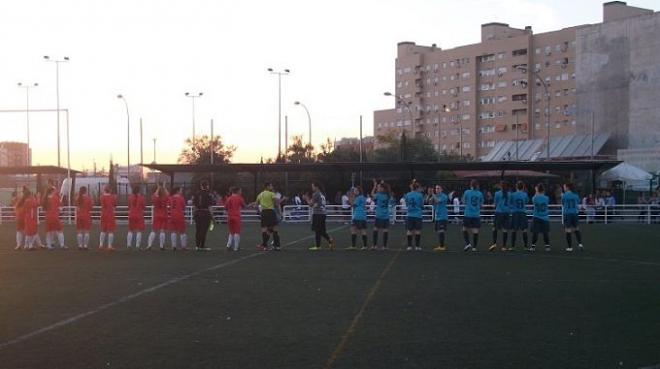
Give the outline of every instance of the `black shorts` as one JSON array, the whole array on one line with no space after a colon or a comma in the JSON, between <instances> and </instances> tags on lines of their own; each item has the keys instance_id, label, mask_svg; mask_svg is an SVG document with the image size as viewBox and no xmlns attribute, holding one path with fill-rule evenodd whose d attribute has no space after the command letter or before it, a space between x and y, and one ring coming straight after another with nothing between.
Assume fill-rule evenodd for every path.
<instances>
[{"instance_id":1,"label":"black shorts","mask_svg":"<svg viewBox=\"0 0 660 369\"><path fill-rule=\"evenodd\" d=\"M353 219L352 222L352 226L359 230L363 230L367 228L367 224L366 220L361 220Z\"/></svg>"},{"instance_id":2,"label":"black shorts","mask_svg":"<svg viewBox=\"0 0 660 369\"><path fill-rule=\"evenodd\" d=\"M476 229L480 228L481 222L480 218L478 217L464 217L463 220L463 227L469 229Z\"/></svg>"},{"instance_id":3,"label":"black shorts","mask_svg":"<svg viewBox=\"0 0 660 369\"><path fill-rule=\"evenodd\" d=\"M312 217L312 231L321 233L325 233L326 231L326 214L313 214Z\"/></svg>"},{"instance_id":4,"label":"black shorts","mask_svg":"<svg viewBox=\"0 0 660 369\"><path fill-rule=\"evenodd\" d=\"M278 222L277 221L277 217L275 211L272 209L265 209L261 211L260 219L261 217L261 227L264 228L268 228L276 226Z\"/></svg>"},{"instance_id":5,"label":"black shorts","mask_svg":"<svg viewBox=\"0 0 660 369\"><path fill-rule=\"evenodd\" d=\"M422 227L422 218L417 218L407 217L406 220L406 229L409 231L421 231Z\"/></svg>"},{"instance_id":6,"label":"black shorts","mask_svg":"<svg viewBox=\"0 0 660 369\"><path fill-rule=\"evenodd\" d=\"M548 233L549 231L549 221L534 217L532 223L532 232L536 234L541 233Z\"/></svg>"},{"instance_id":7,"label":"black shorts","mask_svg":"<svg viewBox=\"0 0 660 369\"><path fill-rule=\"evenodd\" d=\"M511 217L511 229L515 231L519 231L517 230L523 231L527 230L529 226L528 223L527 214L523 212L514 212Z\"/></svg>"},{"instance_id":8,"label":"black shorts","mask_svg":"<svg viewBox=\"0 0 660 369\"><path fill-rule=\"evenodd\" d=\"M511 228L511 215L508 213L495 213L494 220L494 228L498 230L507 230Z\"/></svg>"},{"instance_id":9,"label":"black shorts","mask_svg":"<svg viewBox=\"0 0 660 369\"><path fill-rule=\"evenodd\" d=\"M564 214L563 217L564 224L564 228L578 228L579 222L578 218L578 214Z\"/></svg>"},{"instance_id":10,"label":"black shorts","mask_svg":"<svg viewBox=\"0 0 660 369\"><path fill-rule=\"evenodd\" d=\"M382 229L388 229L390 225L390 223L389 219L384 219L376 218L375 221L375 225L374 223L375 228Z\"/></svg>"},{"instance_id":11,"label":"black shorts","mask_svg":"<svg viewBox=\"0 0 660 369\"><path fill-rule=\"evenodd\" d=\"M442 231L446 231L448 222L447 220L436 220L435 223L435 231L437 232Z\"/></svg>"}]
</instances>

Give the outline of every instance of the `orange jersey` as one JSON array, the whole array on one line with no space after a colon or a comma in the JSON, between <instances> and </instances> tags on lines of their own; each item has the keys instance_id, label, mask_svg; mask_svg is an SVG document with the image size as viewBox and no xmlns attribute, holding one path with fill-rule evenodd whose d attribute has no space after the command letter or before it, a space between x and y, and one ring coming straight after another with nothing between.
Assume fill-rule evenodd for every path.
<instances>
[{"instance_id":1,"label":"orange jersey","mask_svg":"<svg viewBox=\"0 0 660 369\"><path fill-rule=\"evenodd\" d=\"M47 207L46 212L46 217L49 218L57 218L59 215L59 210L61 203L59 195L60 194L54 193L47 197L46 202Z\"/></svg>"},{"instance_id":2,"label":"orange jersey","mask_svg":"<svg viewBox=\"0 0 660 369\"><path fill-rule=\"evenodd\" d=\"M116 204L116 199L115 195L109 193L105 193L100 196L101 212L102 217L110 217L114 218L114 212Z\"/></svg>"},{"instance_id":3,"label":"orange jersey","mask_svg":"<svg viewBox=\"0 0 660 369\"><path fill-rule=\"evenodd\" d=\"M80 197L77 204L77 216L81 218L87 218L91 217L92 203L91 198L87 195L83 195L81 200Z\"/></svg>"},{"instance_id":4,"label":"orange jersey","mask_svg":"<svg viewBox=\"0 0 660 369\"><path fill-rule=\"evenodd\" d=\"M230 218L240 218L241 214L241 210L245 205L244 198L240 195L233 194L227 199L225 203L225 207Z\"/></svg>"},{"instance_id":5,"label":"orange jersey","mask_svg":"<svg viewBox=\"0 0 660 369\"><path fill-rule=\"evenodd\" d=\"M37 214L38 202L36 198L32 197L28 197L23 204L23 208L25 225L24 232L26 236L32 236L37 234Z\"/></svg>"},{"instance_id":6,"label":"orange jersey","mask_svg":"<svg viewBox=\"0 0 660 369\"><path fill-rule=\"evenodd\" d=\"M140 194L134 195L133 194L128 196L129 217L143 217L144 213L145 205L145 201L144 196Z\"/></svg>"},{"instance_id":7,"label":"orange jersey","mask_svg":"<svg viewBox=\"0 0 660 369\"><path fill-rule=\"evenodd\" d=\"M184 214L186 205L183 196L177 194L169 198L170 214L170 219L184 219Z\"/></svg>"}]
</instances>

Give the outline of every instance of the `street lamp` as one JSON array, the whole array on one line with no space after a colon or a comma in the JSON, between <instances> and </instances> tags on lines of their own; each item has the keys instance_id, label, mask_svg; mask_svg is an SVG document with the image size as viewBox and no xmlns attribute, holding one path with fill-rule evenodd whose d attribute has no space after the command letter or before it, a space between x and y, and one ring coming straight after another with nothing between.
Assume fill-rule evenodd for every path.
<instances>
[{"instance_id":1,"label":"street lamp","mask_svg":"<svg viewBox=\"0 0 660 369\"><path fill-rule=\"evenodd\" d=\"M281 114L281 107L282 87L281 89L282 83L282 76L290 74L291 71L288 69L284 69L280 71L277 71L272 68L268 68L267 71L273 74L278 76L278 156L277 154L278 161L281 156L281 133L282 129Z\"/></svg>"},{"instance_id":2,"label":"street lamp","mask_svg":"<svg viewBox=\"0 0 660 369\"><path fill-rule=\"evenodd\" d=\"M61 165L60 152L60 145L61 147L60 138L60 116L59 93L59 64L62 63L69 62L69 57L65 56L61 59L52 59L50 56L46 55L42 57L46 61L55 63L56 69L56 105L57 127L57 159L58 167L62 166Z\"/></svg>"},{"instance_id":3,"label":"street lamp","mask_svg":"<svg viewBox=\"0 0 660 369\"><path fill-rule=\"evenodd\" d=\"M130 182L130 119L129 110L127 102L125 98L122 94L118 94L117 98L123 101L126 109L127 121L127 178Z\"/></svg>"},{"instance_id":4,"label":"street lamp","mask_svg":"<svg viewBox=\"0 0 660 369\"><path fill-rule=\"evenodd\" d=\"M24 88L26 92L26 118L27 140L26 139L27 146L26 159L28 167L31 165L30 150L30 131L29 108L29 93L31 88L38 87L39 85L38 83L28 84L24 84L20 82L16 84L20 88Z\"/></svg>"},{"instance_id":5,"label":"street lamp","mask_svg":"<svg viewBox=\"0 0 660 369\"><path fill-rule=\"evenodd\" d=\"M192 100L192 142L194 146L194 144L196 135L195 122L195 100L203 96L203 92L200 92L196 94L195 93L185 92L184 96L191 98Z\"/></svg>"},{"instance_id":6,"label":"street lamp","mask_svg":"<svg viewBox=\"0 0 660 369\"><path fill-rule=\"evenodd\" d=\"M550 96L547 85L544 80L537 71L531 70L532 74L539 80L543 87L546 98L546 110L545 115L546 119L547 139L546 145L547 153L547 160L550 160L550 111L551 113L550 104ZM521 66L515 66L515 68L525 73L529 71L527 67Z\"/></svg>"},{"instance_id":7,"label":"street lamp","mask_svg":"<svg viewBox=\"0 0 660 369\"><path fill-rule=\"evenodd\" d=\"M294 104L294 105L298 105L303 107L307 114L308 120L308 125L309 137L308 139L310 147L312 144L312 125L311 116L307 107L306 106L306 105L299 101L295 101Z\"/></svg>"},{"instance_id":8,"label":"street lamp","mask_svg":"<svg viewBox=\"0 0 660 369\"><path fill-rule=\"evenodd\" d=\"M384 96L394 97L397 101L398 104L401 104L405 105L405 106L408 111L411 121L411 123L413 131L413 137L415 137L415 122L414 117L412 111L411 102L405 100L403 96L399 95L395 95L390 92L384 92ZM403 129L405 132L405 125L404 123L404 129Z\"/></svg>"}]
</instances>

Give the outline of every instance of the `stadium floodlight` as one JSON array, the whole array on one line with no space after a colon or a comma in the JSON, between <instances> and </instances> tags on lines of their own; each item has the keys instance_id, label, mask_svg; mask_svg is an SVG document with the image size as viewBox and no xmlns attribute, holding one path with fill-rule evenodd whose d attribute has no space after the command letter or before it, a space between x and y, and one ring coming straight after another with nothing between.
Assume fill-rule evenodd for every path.
<instances>
[{"instance_id":1,"label":"stadium floodlight","mask_svg":"<svg viewBox=\"0 0 660 369\"><path fill-rule=\"evenodd\" d=\"M546 144L546 159L550 161L550 111L550 95L548 91L548 87L545 81L540 75L538 71L531 69L531 70L524 66L519 65L514 67L524 73L531 71L535 78L539 80L544 90L545 95L546 99L545 113L546 121L546 133L547 137Z\"/></svg>"},{"instance_id":2,"label":"stadium floodlight","mask_svg":"<svg viewBox=\"0 0 660 369\"><path fill-rule=\"evenodd\" d=\"M311 116L309 111L306 105L299 101L294 101L294 105L298 106L302 106L306 112L308 119L308 131L309 136L308 137L309 145L312 145L312 125Z\"/></svg>"},{"instance_id":3,"label":"stadium floodlight","mask_svg":"<svg viewBox=\"0 0 660 369\"><path fill-rule=\"evenodd\" d=\"M52 58L48 55L44 55L43 58L46 62L51 62L55 63L56 69L56 108L57 130L57 159L58 167L61 166L61 161L60 154L61 150L60 135L60 121L59 88L59 64L61 63L70 61L69 57L65 56L61 59Z\"/></svg>"},{"instance_id":4,"label":"stadium floodlight","mask_svg":"<svg viewBox=\"0 0 660 369\"><path fill-rule=\"evenodd\" d=\"M39 86L39 83L26 84L18 81L17 86L20 88L24 88L26 93L26 131L27 137L26 142L27 146L26 147L26 158L27 166L31 166L30 149L30 119L29 115L30 107L30 89Z\"/></svg>"},{"instance_id":5,"label":"stadium floodlight","mask_svg":"<svg viewBox=\"0 0 660 369\"><path fill-rule=\"evenodd\" d=\"M195 113L195 100L203 96L203 92L199 92L195 94L196 93L185 92L184 96L191 98L192 102L192 140L193 144L194 144L196 136L196 132Z\"/></svg>"},{"instance_id":6,"label":"stadium floodlight","mask_svg":"<svg viewBox=\"0 0 660 369\"><path fill-rule=\"evenodd\" d=\"M130 181L130 119L129 110L128 106L127 101L123 95L118 93L117 98L123 101L126 109L127 119L127 177Z\"/></svg>"},{"instance_id":7,"label":"stadium floodlight","mask_svg":"<svg viewBox=\"0 0 660 369\"><path fill-rule=\"evenodd\" d=\"M290 69L286 68L280 71L274 69L269 67L267 70L270 74L278 75L278 143L277 158L279 159L281 156L281 138L282 124L281 120L282 114L281 115L282 105L282 76L287 75L291 73Z\"/></svg>"}]
</instances>

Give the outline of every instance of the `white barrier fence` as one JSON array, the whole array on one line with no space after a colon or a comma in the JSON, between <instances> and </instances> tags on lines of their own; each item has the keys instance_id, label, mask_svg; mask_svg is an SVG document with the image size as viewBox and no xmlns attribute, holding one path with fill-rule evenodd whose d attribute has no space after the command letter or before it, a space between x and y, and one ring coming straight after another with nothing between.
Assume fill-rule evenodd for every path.
<instances>
[{"instance_id":1,"label":"white barrier fence","mask_svg":"<svg viewBox=\"0 0 660 369\"><path fill-rule=\"evenodd\" d=\"M580 212L581 221L589 223L630 223L647 224L660 223L660 205L623 205L582 208ZM283 207L281 219L284 223L310 223L312 218L311 208L306 205L288 205ZM328 222L350 222L352 215L352 210L338 205L328 205L326 209ZM390 218L392 223L403 223L407 214L405 207L398 205L390 208ZM60 207L60 217L64 223L74 224L77 211L77 207ZM0 207L0 223L12 223L16 220L13 207ZM249 223L259 222L259 215L257 209L245 209L241 212L243 221ZM115 216L119 224L126 224L128 220L128 206L117 206L115 210ZM213 218L218 222L226 222L228 217L225 207L212 207ZM561 205L551 205L549 209L551 222L562 222ZM450 220L460 221L462 217L463 205L459 206L457 210L453 205L448 205L448 212ZM482 219L486 222L490 222L494 216L494 207L485 205L482 209ZM433 206L426 205L423 210L423 222L432 222L434 218ZM95 206L92 210L92 220L97 223L100 219L101 206ZM187 206L185 212L185 218L190 224L194 223L192 206ZM144 215L146 223L150 223L152 219L152 207L146 207ZM373 221L375 215L373 206L367 206L367 217L369 221ZM45 211L39 207L38 211L40 223L45 218ZM527 213L531 216L532 209L529 205Z\"/></svg>"}]
</instances>

